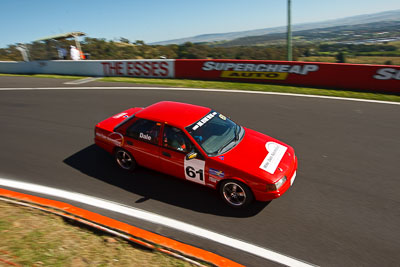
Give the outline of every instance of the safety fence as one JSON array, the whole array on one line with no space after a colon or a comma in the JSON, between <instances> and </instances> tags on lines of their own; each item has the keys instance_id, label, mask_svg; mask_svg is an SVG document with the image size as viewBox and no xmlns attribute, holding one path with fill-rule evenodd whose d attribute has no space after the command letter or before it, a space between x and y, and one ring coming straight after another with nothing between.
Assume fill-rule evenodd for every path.
<instances>
[{"instance_id":1,"label":"safety fence","mask_svg":"<svg viewBox=\"0 0 400 267\"><path fill-rule=\"evenodd\" d=\"M263 83L326 88L331 88L347 90L400 93L400 66L372 65L329 63L286 61L252 60L216 60L200 59L196 60L188 59L177 60L169 59L166 60L90 60L74 61L66 60L23 62L0 62L0 73L33 74L52 74L94 76L114 76L133 77L190 79L224 81Z\"/></svg>"}]
</instances>

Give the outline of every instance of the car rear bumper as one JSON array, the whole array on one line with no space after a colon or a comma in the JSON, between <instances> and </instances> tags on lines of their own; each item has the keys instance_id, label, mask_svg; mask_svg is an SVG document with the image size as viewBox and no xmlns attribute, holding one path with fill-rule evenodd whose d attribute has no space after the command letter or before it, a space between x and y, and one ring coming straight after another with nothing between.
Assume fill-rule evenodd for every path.
<instances>
[{"instance_id":1,"label":"car rear bumper","mask_svg":"<svg viewBox=\"0 0 400 267\"><path fill-rule=\"evenodd\" d=\"M116 147L109 144L110 143L104 142L104 141L97 138L94 139L95 144L108 152L112 154L113 152L113 148Z\"/></svg>"}]
</instances>

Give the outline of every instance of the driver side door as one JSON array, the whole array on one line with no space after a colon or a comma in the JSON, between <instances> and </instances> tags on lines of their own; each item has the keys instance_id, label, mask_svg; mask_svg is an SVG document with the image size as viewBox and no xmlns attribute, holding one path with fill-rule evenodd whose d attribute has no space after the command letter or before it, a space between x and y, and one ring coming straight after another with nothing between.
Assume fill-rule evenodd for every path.
<instances>
[{"instance_id":1,"label":"driver side door","mask_svg":"<svg viewBox=\"0 0 400 267\"><path fill-rule=\"evenodd\" d=\"M205 185L205 161L199 152L197 151L198 158L192 159L186 159L187 154L196 149L195 147L183 131L175 127L165 124L162 136L161 161L161 165L163 172L167 173L167 174L194 182Z\"/></svg>"},{"instance_id":2,"label":"driver side door","mask_svg":"<svg viewBox=\"0 0 400 267\"><path fill-rule=\"evenodd\" d=\"M145 119L136 118L132 124L127 128L125 137L125 141L123 147L127 150L132 154L139 165L149 168L154 169L159 171L159 160L160 154L159 139L160 135L161 123Z\"/></svg>"}]
</instances>

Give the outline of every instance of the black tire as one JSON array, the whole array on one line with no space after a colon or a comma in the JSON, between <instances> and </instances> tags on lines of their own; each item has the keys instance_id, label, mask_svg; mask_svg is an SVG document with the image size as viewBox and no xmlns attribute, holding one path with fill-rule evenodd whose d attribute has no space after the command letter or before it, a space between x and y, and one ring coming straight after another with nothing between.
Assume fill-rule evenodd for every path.
<instances>
[{"instance_id":1,"label":"black tire","mask_svg":"<svg viewBox=\"0 0 400 267\"><path fill-rule=\"evenodd\" d=\"M128 171L133 171L137 166L137 164L133 156L127 151L121 148L117 148L114 153L114 157L117 164L120 168L125 170Z\"/></svg>"},{"instance_id":2,"label":"black tire","mask_svg":"<svg viewBox=\"0 0 400 267\"><path fill-rule=\"evenodd\" d=\"M254 200L254 196L252 192L248 186L241 182L236 180L224 180L219 187L219 192L221 196L225 203L234 208L242 208L248 206Z\"/></svg>"}]
</instances>

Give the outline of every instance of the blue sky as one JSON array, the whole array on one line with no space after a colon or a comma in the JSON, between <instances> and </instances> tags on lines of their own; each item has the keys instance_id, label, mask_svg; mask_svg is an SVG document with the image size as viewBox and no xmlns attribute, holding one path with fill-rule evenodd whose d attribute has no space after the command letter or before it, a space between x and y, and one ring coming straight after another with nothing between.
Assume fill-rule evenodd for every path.
<instances>
[{"instance_id":1,"label":"blue sky","mask_svg":"<svg viewBox=\"0 0 400 267\"><path fill-rule=\"evenodd\" d=\"M287 0L148 0L70 0L66 1L50 0L1 0L0 19L0 49L10 44L29 42L46 36L73 31L82 31L95 38L118 39L122 36L132 41L143 40L147 43L211 33L218 33L257 29L286 25L286 8ZM323 0L292 0L292 24L314 22L351 16L400 9L400 0L337 0L333 1Z\"/></svg>"}]
</instances>

